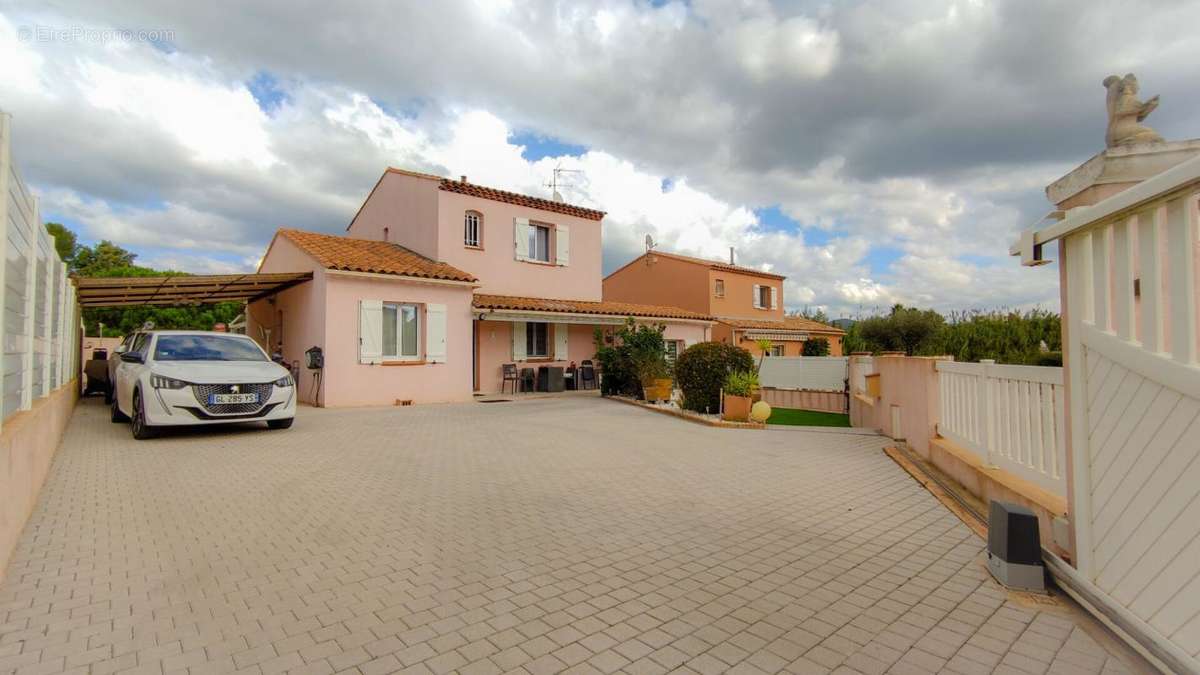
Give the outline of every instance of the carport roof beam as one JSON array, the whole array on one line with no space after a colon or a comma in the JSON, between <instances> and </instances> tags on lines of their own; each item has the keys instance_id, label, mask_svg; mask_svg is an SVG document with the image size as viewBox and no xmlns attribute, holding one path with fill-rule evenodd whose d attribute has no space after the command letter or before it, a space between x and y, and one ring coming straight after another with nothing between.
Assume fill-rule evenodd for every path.
<instances>
[{"instance_id":1,"label":"carport roof beam","mask_svg":"<svg viewBox=\"0 0 1200 675\"><path fill-rule=\"evenodd\" d=\"M223 275L176 275L145 277L74 277L78 300L81 307L101 307L155 305L193 305L226 301L252 301L272 295L312 279L312 272L296 273L243 274Z\"/></svg>"}]
</instances>

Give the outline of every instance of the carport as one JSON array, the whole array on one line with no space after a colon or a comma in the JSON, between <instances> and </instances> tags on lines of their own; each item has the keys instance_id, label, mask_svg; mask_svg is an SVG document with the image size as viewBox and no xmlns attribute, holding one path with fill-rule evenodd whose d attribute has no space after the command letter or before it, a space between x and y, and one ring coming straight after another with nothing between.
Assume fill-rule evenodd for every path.
<instances>
[{"instance_id":1,"label":"carport","mask_svg":"<svg viewBox=\"0 0 1200 675\"><path fill-rule=\"evenodd\" d=\"M134 277L74 277L78 302L81 307L98 307L196 305L220 302L251 302L274 294L312 279L312 272L297 273L254 273L223 275L181 275Z\"/></svg>"}]
</instances>

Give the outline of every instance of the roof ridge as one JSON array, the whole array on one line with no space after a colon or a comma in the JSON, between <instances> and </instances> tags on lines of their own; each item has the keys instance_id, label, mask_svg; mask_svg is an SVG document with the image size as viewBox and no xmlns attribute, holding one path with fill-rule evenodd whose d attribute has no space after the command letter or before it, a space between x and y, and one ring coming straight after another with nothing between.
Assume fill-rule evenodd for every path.
<instances>
[{"instance_id":1,"label":"roof ridge","mask_svg":"<svg viewBox=\"0 0 1200 675\"><path fill-rule=\"evenodd\" d=\"M607 213L599 210L545 198L482 185L465 181L444 177L440 179L439 189L463 194L536 208L594 220L601 220Z\"/></svg>"}]
</instances>

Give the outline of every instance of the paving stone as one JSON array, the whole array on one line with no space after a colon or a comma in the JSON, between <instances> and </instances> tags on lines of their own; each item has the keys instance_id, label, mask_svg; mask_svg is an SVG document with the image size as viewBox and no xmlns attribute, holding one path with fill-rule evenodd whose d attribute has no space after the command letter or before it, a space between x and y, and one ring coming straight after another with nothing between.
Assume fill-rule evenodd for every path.
<instances>
[{"instance_id":1,"label":"paving stone","mask_svg":"<svg viewBox=\"0 0 1200 675\"><path fill-rule=\"evenodd\" d=\"M689 424L594 398L560 398L493 405L465 404L353 410L303 409L293 429L276 434L252 428L173 433L139 444L92 398L79 405L0 588L0 673L113 672L280 672L543 673L885 672L977 672L981 670L1121 674L1132 670L1080 628L1075 615L1015 604L981 567L982 542L880 451L884 439L864 434L786 430L759 433L747 444L736 433ZM570 432L534 436L528 429L549 427Z\"/></svg>"}]
</instances>

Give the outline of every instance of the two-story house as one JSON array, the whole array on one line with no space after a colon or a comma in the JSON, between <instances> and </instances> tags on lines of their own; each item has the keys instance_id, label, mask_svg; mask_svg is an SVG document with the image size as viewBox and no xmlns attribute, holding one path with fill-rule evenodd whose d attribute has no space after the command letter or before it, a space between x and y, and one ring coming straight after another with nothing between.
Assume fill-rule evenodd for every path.
<instances>
[{"instance_id":1,"label":"two-story house","mask_svg":"<svg viewBox=\"0 0 1200 675\"><path fill-rule=\"evenodd\" d=\"M603 301L601 279L602 211L481 186L467 181L390 168L383 173L342 236L279 229L260 265L260 272L313 272L313 281L250 304L247 319L249 333L290 362L304 363L307 349L320 346L325 359L320 378L300 383L303 399L330 406L393 404L397 401L429 402L467 400L474 394L501 391L504 363L519 367L565 366L595 357L594 329L617 326L628 317L666 325L666 337L677 345L709 340L713 323L706 313L676 307Z\"/></svg>"},{"instance_id":2,"label":"two-story house","mask_svg":"<svg viewBox=\"0 0 1200 675\"><path fill-rule=\"evenodd\" d=\"M783 297L784 276L733 264L652 250L636 258L603 279L603 296L605 300L653 303L674 306L712 316L717 320L712 331L712 339L742 346L756 355L760 353L757 341L765 338L772 343L769 355L801 356L805 340L823 338L829 341L831 355L842 355L843 330L801 317L785 315Z\"/></svg>"}]
</instances>

